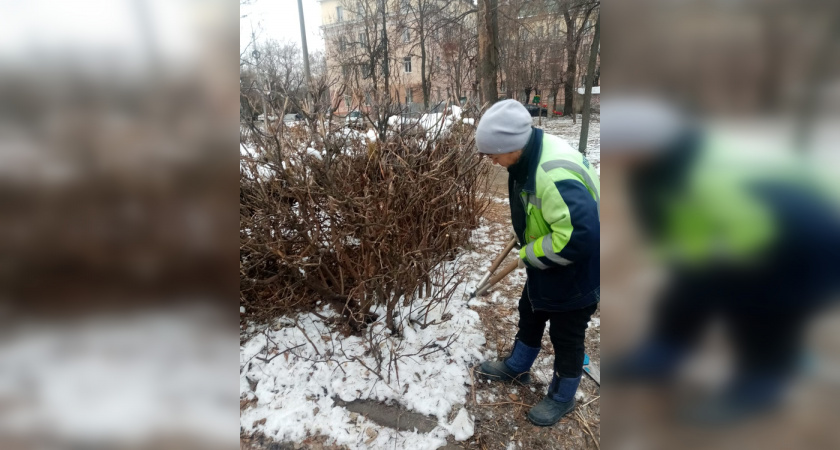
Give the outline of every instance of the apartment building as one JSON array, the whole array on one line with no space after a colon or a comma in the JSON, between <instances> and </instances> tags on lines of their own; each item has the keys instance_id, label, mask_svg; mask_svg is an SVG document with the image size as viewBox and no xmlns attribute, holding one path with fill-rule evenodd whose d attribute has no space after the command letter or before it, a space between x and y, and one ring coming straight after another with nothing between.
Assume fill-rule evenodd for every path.
<instances>
[{"instance_id":1,"label":"apartment building","mask_svg":"<svg viewBox=\"0 0 840 450\"><path fill-rule=\"evenodd\" d=\"M474 7L468 0L447 1L441 0L320 0L326 49L327 66L331 79L336 80L331 93L339 107L338 114L344 114L353 109L365 109L385 92L384 78L387 72L391 99L407 111L420 111L424 109L423 80L424 72L429 85L429 107L447 99L455 101L475 95L475 74L469 56L474 52L475 16L463 13ZM386 37L388 60L387 68L384 62Z\"/></svg>"}]
</instances>

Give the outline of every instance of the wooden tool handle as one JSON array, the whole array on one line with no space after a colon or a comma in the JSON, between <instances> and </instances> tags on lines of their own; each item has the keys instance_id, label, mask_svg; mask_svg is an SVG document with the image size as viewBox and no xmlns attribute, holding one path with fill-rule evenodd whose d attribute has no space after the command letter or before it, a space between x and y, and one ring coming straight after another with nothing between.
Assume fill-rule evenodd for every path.
<instances>
[{"instance_id":1,"label":"wooden tool handle","mask_svg":"<svg viewBox=\"0 0 840 450\"><path fill-rule=\"evenodd\" d=\"M502 252L495 260L491 266L489 270L490 273L493 273L507 256L516 244L516 238L512 238L510 242L506 246Z\"/></svg>"},{"instance_id":2,"label":"wooden tool handle","mask_svg":"<svg viewBox=\"0 0 840 450\"><path fill-rule=\"evenodd\" d=\"M501 269L501 271L489 279L487 283L480 287L476 292L476 296L484 294L487 290L506 276L511 272L516 269L518 265L518 261L514 261Z\"/></svg>"}]
</instances>

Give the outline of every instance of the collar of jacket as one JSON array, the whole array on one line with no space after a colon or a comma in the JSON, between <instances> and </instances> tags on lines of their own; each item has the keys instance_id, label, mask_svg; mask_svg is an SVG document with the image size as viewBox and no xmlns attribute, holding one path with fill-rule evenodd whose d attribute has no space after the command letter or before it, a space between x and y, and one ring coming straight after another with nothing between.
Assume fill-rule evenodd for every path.
<instances>
[{"instance_id":1,"label":"collar of jacket","mask_svg":"<svg viewBox=\"0 0 840 450\"><path fill-rule=\"evenodd\" d=\"M543 129L532 128L532 132L528 142L524 148L522 155L517 163L510 167L508 170L511 176L517 177L524 175L527 177L523 191L533 194L535 193L536 176L536 172L541 156L541 151L543 135Z\"/></svg>"}]
</instances>

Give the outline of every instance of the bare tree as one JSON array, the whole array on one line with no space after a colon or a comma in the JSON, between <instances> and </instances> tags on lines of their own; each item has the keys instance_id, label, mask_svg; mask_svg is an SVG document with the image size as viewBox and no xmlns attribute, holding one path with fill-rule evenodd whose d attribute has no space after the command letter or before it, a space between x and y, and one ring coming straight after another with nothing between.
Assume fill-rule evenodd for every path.
<instances>
[{"instance_id":1,"label":"bare tree","mask_svg":"<svg viewBox=\"0 0 840 450\"><path fill-rule=\"evenodd\" d=\"M478 36L479 58L478 76L481 86L482 103L495 103L498 99L497 83L498 79L498 56L499 52L498 37L499 33L498 18L498 0L478 0L479 10L479 29Z\"/></svg>"},{"instance_id":2,"label":"bare tree","mask_svg":"<svg viewBox=\"0 0 840 450\"><path fill-rule=\"evenodd\" d=\"M600 1L586 0L563 0L558 3L565 24L566 38L566 66L563 79L564 103L563 114L574 114L573 108L574 94L576 88L577 80L578 53L584 34L591 26L589 18L595 9L600 5Z\"/></svg>"},{"instance_id":3,"label":"bare tree","mask_svg":"<svg viewBox=\"0 0 840 450\"><path fill-rule=\"evenodd\" d=\"M302 100L305 93L305 82L303 70L303 63L300 50L297 44L293 42L282 43L274 41L269 41L259 47L262 56L256 68L260 71L267 80L270 86L270 91L268 95L270 102L285 102L288 97L292 101Z\"/></svg>"},{"instance_id":4,"label":"bare tree","mask_svg":"<svg viewBox=\"0 0 840 450\"><path fill-rule=\"evenodd\" d=\"M446 84L453 97L458 98L463 97L467 86L473 85L476 78L477 50L477 30L474 25L475 21L469 24L462 21L449 21L448 26L439 33L441 53L441 71L446 79Z\"/></svg>"},{"instance_id":5,"label":"bare tree","mask_svg":"<svg viewBox=\"0 0 840 450\"><path fill-rule=\"evenodd\" d=\"M404 14L402 22L404 29L416 36L410 52L419 51L421 66L421 87L423 96L424 108L428 109L431 96L432 82L435 72L441 68L432 64L432 57L439 56L444 46L454 40L452 32L443 32L451 27L457 27L458 31L467 35L458 35L468 39L473 33L464 18L478 11L461 0L401 0L401 9ZM455 94L460 96L460 91ZM462 68L459 64L458 69Z\"/></svg>"},{"instance_id":6,"label":"bare tree","mask_svg":"<svg viewBox=\"0 0 840 450\"><path fill-rule=\"evenodd\" d=\"M376 129L380 138L384 138L388 125L388 117L398 111L399 107L394 102L400 98L391 94L392 84L396 71L391 69L393 49L389 36L395 29L395 21L388 22L387 3L381 0L344 0L343 5L344 10L350 12L349 16L326 26L326 35L328 58L331 66L327 69L339 73L340 86L349 110L358 110L363 116L365 121Z\"/></svg>"},{"instance_id":7,"label":"bare tree","mask_svg":"<svg viewBox=\"0 0 840 450\"><path fill-rule=\"evenodd\" d=\"M434 69L428 62L428 57L432 50L430 46L433 34L437 31L439 22L435 19L440 17L441 10L448 6L449 0L444 3L437 0L401 0L401 8L405 16L404 29L410 33L414 33L417 37L415 48L420 51L421 73L421 86L424 108L428 110L431 87L431 76Z\"/></svg>"},{"instance_id":8,"label":"bare tree","mask_svg":"<svg viewBox=\"0 0 840 450\"><path fill-rule=\"evenodd\" d=\"M546 88L555 96L561 81L559 76L563 71L562 57L565 50L565 34L560 32L560 16L557 12L555 3L550 1L536 0L510 0L499 6L499 28L500 40L505 43L499 49L499 67L502 80L503 90L508 97L527 101L533 92L543 94Z\"/></svg>"}]
</instances>

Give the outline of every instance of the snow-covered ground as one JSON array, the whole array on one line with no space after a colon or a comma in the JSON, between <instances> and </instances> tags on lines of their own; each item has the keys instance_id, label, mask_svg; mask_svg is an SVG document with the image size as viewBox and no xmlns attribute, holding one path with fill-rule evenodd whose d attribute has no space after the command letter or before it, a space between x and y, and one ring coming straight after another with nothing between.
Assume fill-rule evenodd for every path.
<instances>
[{"instance_id":1,"label":"snow-covered ground","mask_svg":"<svg viewBox=\"0 0 840 450\"><path fill-rule=\"evenodd\" d=\"M446 308L441 306L430 311L428 322L437 318L438 322L423 329L403 316L403 339L387 339L379 345L386 364L391 350L396 349L406 357L400 358L388 381L386 368L380 372L386 379L380 379L373 369L377 364L365 338L353 336L347 337L329 330L322 317L328 318L337 314L327 306L313 314L282 318L267 327L250 326L242 332L248 337L240 348L240 425L245 435L263 434L275 442L301 442L311 436L325 436L331 444L363 449L396 448L435 449L445 445L448 439L466 439L480 431L470 416L471 367L484 360L497 358L497 342L485 342L487 329L476 310L506 308L515 314L515 304L525 278L524 271L514 271L490 295L469 301L468 294L484 274L474 267L484 267L503 247L503 236L510 227L505 213L506 195L491 198L500 213L496 218L482 218L482 225L473 232L470 246L454 261L438 269L445 274L461 273L465 275ZM369 400L398 404L412 411L434 417L438 426L428 433L398 431L381 425L337 405L335 397L344 401ZM581 123L573 124L570 118L543 118L541 127L547 132L562 137L576 149ZM587 157L600 173L600 122L590 123ZM545 352L533 368L537 379L546 384L550 379L552 352ZM588 339L598 343L600 319L593 316ZM478 402L493 402L500 392L477 390ZM453 121L440 117L425 116L420 119L427 131L443 118L450 126ZM581 403L592 400L583 390L577 393ZM374 331L384 330L384 324L380 320L371 325ZM254 157L253 149L243 148L242 155ZM531 387L531 395L542 394ZM533 126L541 126L535 117ZM382 318L384 311L374 310ZM512 327L506 334L516 333ZM513 321L505 327L516 326Z\"/></svg>"},{"instance_id":2,"label":"snow-covered ground","mask_svg":"<svg viewBox=\"0 0 840 450\"><path fill-rule=\"evenodd\" d=\"M260 433L276 441L300 441L313 434L327 436L336 444L361 449L390 448L435 449L445 444L448 434L463 440L472 435L472 422L460 414L453 418L465 402L471 381L469 368L486 358L496 357L495 352L485 350L485 340L478 314L468 307L468 294L484 274L471 272L459 286L447 307L442 305L431 310L427 319L439 322L424 329L403 317L403 339L386 339L379 345L386 362L392 350L408 356L399 359L388 381L386 368L380 371L385 379L380 379L372 369L378 366L365 338L353 336L346 337L329 329L322 319L313 314L303 314L296 318L282 318L267 328L248 327L251 337L240 348L240 401L250 405L241 412L240 425L247 434ZM437 418L439 424L431 433L401 432L377 424L334 404L334 396L346 401L365 399L396 403L416 412ZM473 232L473 244L483 252L464 252L454 261L438 269L444 273L462 272L465 266L486 260L486 252L500 252L502 245L492 240L486 223ZM387 333L381 320L371 324L372 331ZM335 314L328 306L317 312L322 316L329 317ZM382 317L385 311L373 310Z\"/></svg>"},{"instance_id":3,"label":"snow-covered ground","mask_svg":"<svg viewBox=\"0 0 840 450\"><path fill-rule=\"evenodd\" d=\"M92 317L66 318L28 322L21 320L9 321L0 340L0 419L0 441L25 443L34 446L77 448L140 448L157 446L176 435L185 447L209 448L234 446L230 427L232 402L230 357L234 339L223 313L200 304L175 309L135 312L129 315L103 313Z\"/></svg>"},{"instance_id":4,"label":"snow-covered ground","mask_svg":"<svg viewBox=\"0 0 840 450\"><path fill-rule=\"evenodd\" d=\"M581 118L578 114L577 124L573 123L571 117L560 117L542 118L542 125L539 125L539 118L533 118L533 126L542 128L547 133L562 137L574 148L578 148L581 128ZM590 122L587 141L587 158L596 168L597 173L600 174L600 118L596 116Z\"/></svg>"}]
</instances>

